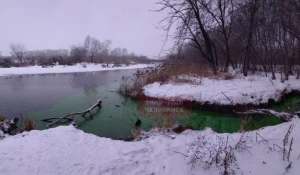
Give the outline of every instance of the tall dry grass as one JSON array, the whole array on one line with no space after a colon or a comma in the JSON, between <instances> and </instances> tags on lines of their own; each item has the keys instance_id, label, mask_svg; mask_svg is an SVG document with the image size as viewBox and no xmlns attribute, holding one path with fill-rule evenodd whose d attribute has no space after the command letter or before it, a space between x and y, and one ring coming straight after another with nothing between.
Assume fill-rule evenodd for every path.
<instances>
[{"instance_id":1,"label":"tall dry grass","mask_svg":"<svg viewBox=\"0 0 300 175\"><path fill-rule=\"evenodd\" d=\"M142 95L143 89L144 86L156 82L158 82L162 84L167 82L171 80L180 83L193 83L192 80L180 78L181 75L186 75L194 77L213 77L214 75L210 68L207 64L203 63L164 63L154 67L148 67L143 69L139 69L133 76L129 77L123 77L122 79L123 81L120 87L119 92L125 96L136 97L139 95Z\"/></svg>"}]
</instances>

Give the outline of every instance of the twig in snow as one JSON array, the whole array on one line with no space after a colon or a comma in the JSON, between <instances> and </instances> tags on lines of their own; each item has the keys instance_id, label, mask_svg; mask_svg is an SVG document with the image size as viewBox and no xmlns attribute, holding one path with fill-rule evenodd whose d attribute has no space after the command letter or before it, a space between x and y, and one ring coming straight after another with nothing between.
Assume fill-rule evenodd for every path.
<instances>
[{"instance_id":1,"label":"twig in snow","mask_svg":"<svg viewBox=\"0 0 300 175\"><path fill-rule=\"evenodd\" d=\"M186 155L180 152L179 152L172 150L170 151L174 151L172 152L177 153L183 155L185 157L190 157Z\"/></svg>"},{"instance_id":2,"label":"twig in snow","mask_svg":"<svg viewBox=\"0 0 300 175\"><path fill-rule=\"evenodd\" d=\"M275 150L275 146L276 146L281 149L280 151L284 150L279 146L277 144L273 144L273 150L277 151Z\"/></svg>"},{"instance_id":3,"label":"twig in snow","mask_svg":"<svg viewBox=\"0 0 300 175\"><path fill-rule=\"evenodd\" d=\"M258 141L257 136L260 136L263 140L264 141L268 143L270 143L265 139L258 133L256 133L256 143Z\"/></svg>"},{"instance_id":4,"label":"twig in snow","mask_svg":"<svg viewBox=\"0 0 300 175\"><path fill-rule=\"evenodd\" d=\"M290 145L287 158L288 162L290 162L290 154L292 150L293 138L293 136L290 143Z\"/></svg>"},{"instance_id":5,"label":"twig in snow","mask_svg":"<svg viewBox=\"0 0 300 175\"><path fill-rule=\"evenodd\" d=\"M285 169L286 169L286 173L288 170L289 168L290 170L292 163L291 161Z\"/></svg>"},{"instance_id":6,"label":"twig in snow","mask_svg":"<svg viewBox=\"0 0 300 175\"><path fill-rule=\"evenodd\" d=\"M233 101L226 95L224 95L226 94L222 92L223 95L228 99L231 104L232 105L233 105Z\"/></svg>"},{"instance_id":7,"label":"twig in snow","mask_svg":"<svg viewBox=\"0 0 300 175\"><path fill-rule=\"evenodd\" d=\"M245 150L250 154L252 155L250 151L247 149L252 148L246 145L247 141L243 139L245 138L244 137L245 133L243 133L243 134L235 146L235 150L241 151L245 151Z\"/></svg>"}]
</instances>

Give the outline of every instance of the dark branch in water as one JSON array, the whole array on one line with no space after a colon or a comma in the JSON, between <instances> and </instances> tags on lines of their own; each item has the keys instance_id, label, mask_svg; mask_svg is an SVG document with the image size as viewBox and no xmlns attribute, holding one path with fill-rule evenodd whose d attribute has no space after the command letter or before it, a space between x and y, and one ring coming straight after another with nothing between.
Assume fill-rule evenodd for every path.
<instances>
[{"instance_id":1,"label":"dark branch in water","mask_svg":"<svg viewBox=\"0 0 300 175\"><path fill-rule=\"evenodd\" d=\"M91 111L95 108L100 106L102 102L99 98L95 104L86 110L82 112L78 112L72 113L62 117L55 117L44 119L41 121L48 122L52 122L49 120L56 120L51 123L46 126L49 127L50 127L62 120L65 120L74 121L74 116L77 115L81 115L83 118L88 112L91 116Z\"/></svg>"},{"instance_id":2,"label":"dark branch in water","mask_svg":"<svg viewBox=\"0 0 300 175\"><path fill-rule=\"evenodd\" d=\"M51 118L44 119L41 121L48 122L53 122L50 120L59 119L61 118L59 117L53 117ZM70 121L73 121L73 118L67 117L63 119Z\"/></svg>"},{"instance_id":3,"label":"dark branch in water","mask_svg":"<svg viewBox=\"0 0 300 175\"><path fill-rule=\"evenodd\" d=\"M287 122L292 120L295 116L296 117L298 116L295 114L284 112L277 112L273 110L269 109L252 109L254 110L250 110L243 112L236 112L236 114L241 115L250 115L261 114L272 115L277 117L283 121Z\"/></svg>"}]
</instances>

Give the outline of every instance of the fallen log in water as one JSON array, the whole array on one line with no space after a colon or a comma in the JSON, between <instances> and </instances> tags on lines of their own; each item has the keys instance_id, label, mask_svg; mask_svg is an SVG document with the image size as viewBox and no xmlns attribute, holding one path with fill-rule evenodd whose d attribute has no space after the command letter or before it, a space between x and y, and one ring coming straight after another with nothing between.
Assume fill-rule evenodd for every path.
<instances>
[{"instance_id":1,"label":"fallen log in water","mask_svg":"<svg viewBox=\"0 0 300 175\"><path fill-rule=\"evenodd\" d=\"M62 117L55 117L44 119L41 121L47 122L51 122L51 120L56 120L51 123L46 126L49 127L50 127L62 120L66 120L75 122L74 121L74 116L77 115L81 115L83 118L88 112L91 116L91 111L95 108L100 106L102 102L99 98L95 104L86 110L82 112L78 112L72 113Z\"/></svg>"},{"instance_id":2,"label":"fallen log in water","mask_svg":"<svg viewBox=\"0 0 300 175\"><path fill-rule=\"evenodd\" d=\"M250 110L243 112L236 112L236 114L241 115L250 115L261 114L272 115L277 117L282 120L286 122L290 121L295 117L297 117L297 114L290 113L286 112L277 112L273 110L269 109L252 109L254 110Z\"/></svg>"}]
</instances>

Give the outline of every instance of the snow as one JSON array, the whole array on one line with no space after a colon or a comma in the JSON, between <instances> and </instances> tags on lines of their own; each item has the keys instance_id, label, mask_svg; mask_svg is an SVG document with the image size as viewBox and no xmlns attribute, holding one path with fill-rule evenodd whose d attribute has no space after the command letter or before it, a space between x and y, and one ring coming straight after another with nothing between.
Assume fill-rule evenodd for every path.
<instances>
[{"instance_id":1,"label":"snow","mask_svg":"<svg viewBox=\"0 0 300 175\"><path fill-rule=\"evenodd\" d=\"M204 165L198 162L193 169L190 162L193 155L197 154L195 148L201 151L205 151L205 149L196 145L207 143L213 144L210 146L216 145L218 138L225 138L228 136L228 145L233 147L240 139L243 133L226 134L228 133L220 134L214 132L208 128L202 131L195 131L187 130L180 134L168 132L158 132L154 130L148 133L143 134L144 139L132 142L127 142L108 139L85 133L71 126L62 126L41 131L33 131L13 136L8 137L0 141L0 174L11 175L15 175L20 174L24 175L39 174L45 175L60 174L70 174L74 175L89 174L99 174L103 175L110 174L126 174L131 175L138 174L168 174L177 175L190 174L213 175L219 174L220 169L213 164L208 170L203 168ZM275 175L287 174L294 175L299 174L300 168L300 161L298 157L300 153L300 138L299 134L300 130L299 119L295 119L289 122L245 133L244 137L247 141L248 151L241 151L233 150L237 160L237 168L233 168L236 174L270 174ZM273 144L276 144L282 148L283 139L291 124L294 124L294 128L289 138L293 138L292 150L290 160L292 163L291 168L285 170L289 163L283 160L283 153L279 151L279 148L273 149ZM260 136L256 142L256 134L257 132ZM267 142L263 141L262 136Z\"/></svg>"},{"instance_id":2,"label":"snow","mask_svg":"<svg viewBox=\"0 0 300 175\"><path fill-rule=\"evenodd\" d=\"M238 76L231 80L218 79L212 78L202 78L188 77L189 80L193 79L195 83L196 82L202 82L195 84L187 83L183 84L179 84L171 81L165 84L162 84L158 82L144 86L144 92L145 96L161 98L171 97L190 96L196 101L201 103L220 104L224 105L245 104L255 104L255 105L267 103L269 99L273 99L276 101L280 100L282 92L287 93L291 92L292 90L296 90L300 91L300 80L297 80L295 76L290 76L288 81L281 83L280 79L280 75L277 75L278 79L272 81L270 77L266 77L254 75L251 75L247 77L242 76Z\"/></svg>"},{"instance_id":3,"label":"snow","mask_svg":"<svg viewBox=\"0 0 300 175\"><path fill-rule=\"evenodd\" d=\"M133 69L144 68L153 65L145 64L137 64L131 65L125 66L127 65L123 65L120 67L111 67L114 65L110 64L109 63L109 67L104 67L100 64L83 63L79 63L77 64L72 66L68 66L56 65L52 67L43 68L42 66L37 66L21 67L1 68L0 69L0 76L18 75L27 74L42 74L59 73L63 73L84 72L103 71L108 70L116 70Z\"/></svg>"}]
</instances>

